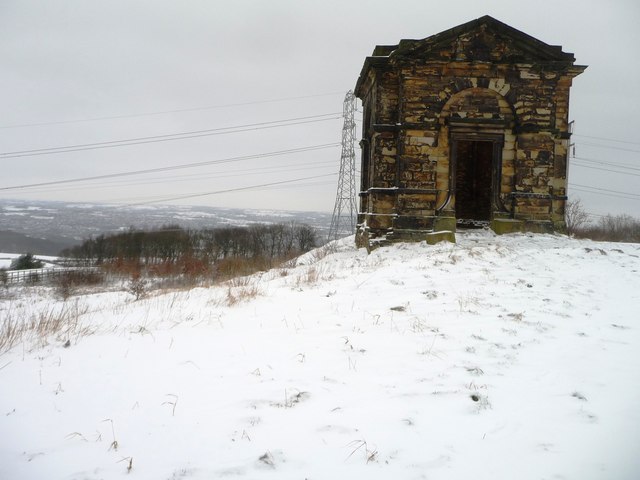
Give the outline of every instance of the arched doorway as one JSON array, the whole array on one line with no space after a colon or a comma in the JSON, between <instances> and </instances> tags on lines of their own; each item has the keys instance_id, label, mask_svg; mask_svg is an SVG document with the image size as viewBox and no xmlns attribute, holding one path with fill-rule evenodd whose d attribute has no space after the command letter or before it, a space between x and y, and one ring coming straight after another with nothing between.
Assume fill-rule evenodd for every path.
<instances>
[{"instance_id":1,"label":"arched doorway","mask_svg":"<svg viewBox=\"0 0 640 480\"><path fill-rule=\"evenodd\" d=\"M455 217L457 226L464 227L487 225L494 217L495 212L506 212L500 195L510 192L512 174L506 174L503 170L503 157L508 159L510 171L516 145L511 138L508 142L505 137L513 137L514 114L512 109L504 97L491 89L474 87L460 91L451 97L441 111L440 120L448 140L449 184L449 207Z\"/></svg>"},{"instance_id":2,"label":"arched doorway","mask_svg":"<svg viewBox=\"0 0 640 480\"><path fill-rule=\"evenodd\" d=\"M458 222L463 223L477 221L489 221L491 214L491 186L492 154L493 150L491 141L459 140L457 148L455 187L456 209L456 218Z\"/></svg>"},{"instance_id":3,"label":"arched doorway","mask_svg":"<svg viewBox=\"0 0 640 480\"><path fill-rule=\"evenodd\" d=\"M451 171L453 196L455 200L455 212L456 224L461 227L485 226L492 218L493 213L500 208L497 199L500 188L500 178L502 154L503 135L495 134L453 133L451 137Z\"/></svg>"}]
</instances>

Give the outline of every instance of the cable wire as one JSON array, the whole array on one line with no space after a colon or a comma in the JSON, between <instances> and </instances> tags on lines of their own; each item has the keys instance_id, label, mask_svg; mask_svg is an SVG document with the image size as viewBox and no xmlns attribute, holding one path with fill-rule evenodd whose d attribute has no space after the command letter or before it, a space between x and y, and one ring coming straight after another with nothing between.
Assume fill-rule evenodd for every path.
<instances>
[{"instance_id":1,"label":"cable wire","mask_svg":"<svg viewBox=\"0 0 640 480\"><path fill-rule=\"evenodd\" d=\"M607 189L585 185L569 183L569 187L583 187L574 189L582 191L587 191L591 193L605 192L609 192L609 196L616 196L625 195L626 197L621 198L640 199L640 195L632 193L615 190ZM590 192L590 190L595 190L597 191ZM591 189L589 190L581 190L583 189Z\"/></svg>"},{"instance_id":2,"label":"cable wire","mask_svg":"<svg viewBox=\"0 0 640 480\"><path fill-rule=\"evenodd\" d=\"M640 150L631 149L627 148L613 146L597 144L593 143L583 142L579 144L581 145L606 149L610 149L624 151L639 153L640 153Z\"/></svg>"},{"instance_id":3,"label":"cable wire","mask_svg":"<svg viewBox=\"0 0 640 480\"><path fill-rule=\"evenodd\" d=\"M628 176L639 176L640 178L640 173L625 172L621 171L603 168L598 167L589 165L586 165L579 162L572 162L571 166L576 166L578 167L591 169L608 172L622 174Z\"/></svg>"},{"instance_id":4,"label":"cable wire","mask_svg":"<svg viewBox=\"0 0 640 480\"><path fill-rule=\"evenodd\" d=\"M0 129L20 128L27 127L67 124L98 121L149 116L153 116L176 113L190 112L232 107L281 102L302 99L313 98L341 94L345 92L331 92L327 93L301 96L289 97L267 100L216 105L201 107L179 109L142 113L98 117L61 121L20 124L0 126Z\"/></svg>"},{"instance_id":5,"label":"cable wire","mask_svg":"<svg viewBox=\"0 0 640 480\"><path fill-rule=\"evenodd\" d=\"M574 134L572 136L583 138L588 138L592 139L608 141L612 142L629 144L636 145L640 145L640 142L636 142L623 140L614 139L603 137L593 136Z\"/></svg>"},{"instance_id":6,"label":"cable wire","mask_svg":"<svg viewBox=\"0 0 640 480\"><path fill-rule=\"evenodd\" d=\"M331 161L313 162L301 162L294 165L276 165L251 169L233 169L234 173L216 172L212 172L206 175L199 174L177 175L173 175L170 177L154 177L139 181L128 181L125 179L119 179L108 181L100 181L100 183L93 183L59 187L53 186L37 189L29 189L28 193L43 193L64 192L91 189L105 189L156 184L161 184L169 182L173 184L180 182L192 182L196 180L221 179L241 176L260 175L267 175L304 170L305 171L316 169L322 169L337 163L332 160Z\"/></svg>"},{"instance_id":7,"label":"cable wire","mask_svg":"<svg viewBox=\"0 0 640 480\"><path fill-rule=\"evenodd\" d=\"M575 156L570 158L578 160L585 162L612 166L631 170L640 171L640 168L633 167L627 164L622 164L610 162L587 158L583 157Z\"/></svg>"},{"instance_id":8,"label":"cable wire","mask_svg":"<svg viewBox=\"0 0 640 480\"><path fill-rule=\"evenodd\" d=\"M142 202L130 204L131 206L144 205L153 203L164 202L187 199L213 195L217 194L226 193L256 189L258 188L271 186L280 185L301 181L332 176L337 176L337 173L329 173L331 174L326 174L281 181L249 186L245 187L239 187L231 189L212 191L171 197L167 197L160 199L146 202Z\"/></svg>"},{"instance_id":9,"label":"cable wire","mask_svg":"<svg viewBox=\"0 0 640 480\"><path fill-rule=\"evenodd\" d=\"M610 193L606 193L593 191L585 189L578 188L572 187L573 192L574 191L578 191L593 194L611 197L621 198L625 199L636 200L640 200L640 198L630 197L622 195L618 195Z\"/></svg>"},{"instance_id":10,"label":"cable wire","mask_svg":"<svg viewBox=\"0 0 640 480\"><path fill-rule=\"evenodd\" d=\"M297 125L309 123L313 123L341 118L338 114L334 113L320 115L252 124L195 131L119 140L82 144L9 152L0 153L0 159L16 158L20 157L44 155L107 148L180 140L233 133ZM300 121L292 122L299 119Z\"/></svg>"},{"instance_id":11,"label":"cable wire","mask_svg":"<svg viewBox=\"0 0 640 480\"><path fill-rule=\"evenodd\" d=\"M269 157L325 149L339 146L339 143L331 143L329 144L324 144L265 153L227 158L201 162L148 169L86 177L28 184L5 187L0 187L0 191L14 190L27 188L70 183L128 176L169 171L181 169L200 167L202 166Z\"/></svg>"}]
</instances>

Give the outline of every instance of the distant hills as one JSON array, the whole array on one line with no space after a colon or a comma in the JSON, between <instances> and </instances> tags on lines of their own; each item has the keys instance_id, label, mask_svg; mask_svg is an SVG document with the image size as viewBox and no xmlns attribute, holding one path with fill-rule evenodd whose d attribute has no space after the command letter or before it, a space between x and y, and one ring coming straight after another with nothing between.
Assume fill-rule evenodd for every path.
<instances>
[{"instance_id":1,"label":"distant hills","mask_svg":"<svg viewBox=\"0 0 640 480\"><path fill-rule=\"evenodd\" d=\"M131 228L140 229L150 229L168 225L177 225L184 228L212 228L224 226L246 226L258 223L284 223L292 222L308 224L317 229L321 238L327 235L331 219L331 213L266 210L251 210L193 206L169 206L165 205L143 206L122 206L118 205L16 200L0 200L0 252L13 253L24 253L29 252L42 255L56 255L63 249L80 243L93 235L114 233Z\"/></svg>"},{"instance_id":2,"label":"distant hills","mask_svg":"<svg viewBox=\"0 0 640 480\"><path fill-rule=\"evenodd\" d=\"M41 255L57 255L63 249L78 242L70 243L68 239L60 238L35 238L22 233L6 230L0 230L0 252L13 253L25 253L29 252Z\"/></svg>"}]
</instances>

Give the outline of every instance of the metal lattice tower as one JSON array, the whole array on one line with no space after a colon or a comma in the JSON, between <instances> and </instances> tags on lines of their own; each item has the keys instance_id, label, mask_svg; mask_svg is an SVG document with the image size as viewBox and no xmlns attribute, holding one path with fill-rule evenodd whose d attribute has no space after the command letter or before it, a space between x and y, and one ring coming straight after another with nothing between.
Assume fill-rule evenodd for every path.
<instances>
[{"instance_id":1,"label":"metal lattice tower","mask_svg":"<svg viewBox=\"0 0 640 480\"><path fill-rule=\"evenodd\" d=\"M355 160L355 146L356 126L354 117L355 107L355 95L350 89L346 94L343 104L343 114L344 122L342 132L342 147L336 200L328 237L329 241L353 234L356 227L357 209L356 205Z\"/></svg>"}]
</instances>

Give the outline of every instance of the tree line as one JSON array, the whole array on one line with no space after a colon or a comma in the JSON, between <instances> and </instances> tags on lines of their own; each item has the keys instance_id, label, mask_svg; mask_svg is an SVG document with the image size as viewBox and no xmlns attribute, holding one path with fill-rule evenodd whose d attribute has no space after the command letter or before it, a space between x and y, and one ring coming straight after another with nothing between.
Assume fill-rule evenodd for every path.
<instances>
[{"instance_id":1,"label":"tree line","mask_svg":"<svg viewBox=\"0 0 640 480\"><path fill-rule=\"evenodd\" d=\"M610 214L599 218L596 222L590 223L586 223L573 230L574 235L579 238L587 238L598 241L608 241L619 242L640 243L640 220L637 219L627 214L613 215Z\"/></svg>"},{"instance_id":2,"label":"tree line","mask_svg":"<svg viewBox=\"0 0 640 480\"><path fill-rule=\"evenodd\" d=\"M591 220L591 214L587 213L580 200L569 200L566 205L565 218L567 234L579 238L587 238L598 241L607 241L640 243L640 220L627 214L612 215L608 214L599 218L593 222Z\"/></svg>"},{"instance_id":3,"label":"tree line","mask_svg":"<svg viewBox=\"0 0 640 480\"><path fill-rule=\"evenodd\" d=\"M272 260L290 258L298 254L308 251L317 246L318 238L316 231L310 225L292 223L288 224L258 224L246 227L225 227L210 229L188 230L176 225L168 225L152 230L137 230L133 228L119 233L107 235L103 234L83 241L80 245L63 250L60 255L85 265L99 265L121 263L144 265L172 264L187 263L212 264L231 258Z\"/></svg>"}]
</instances>

